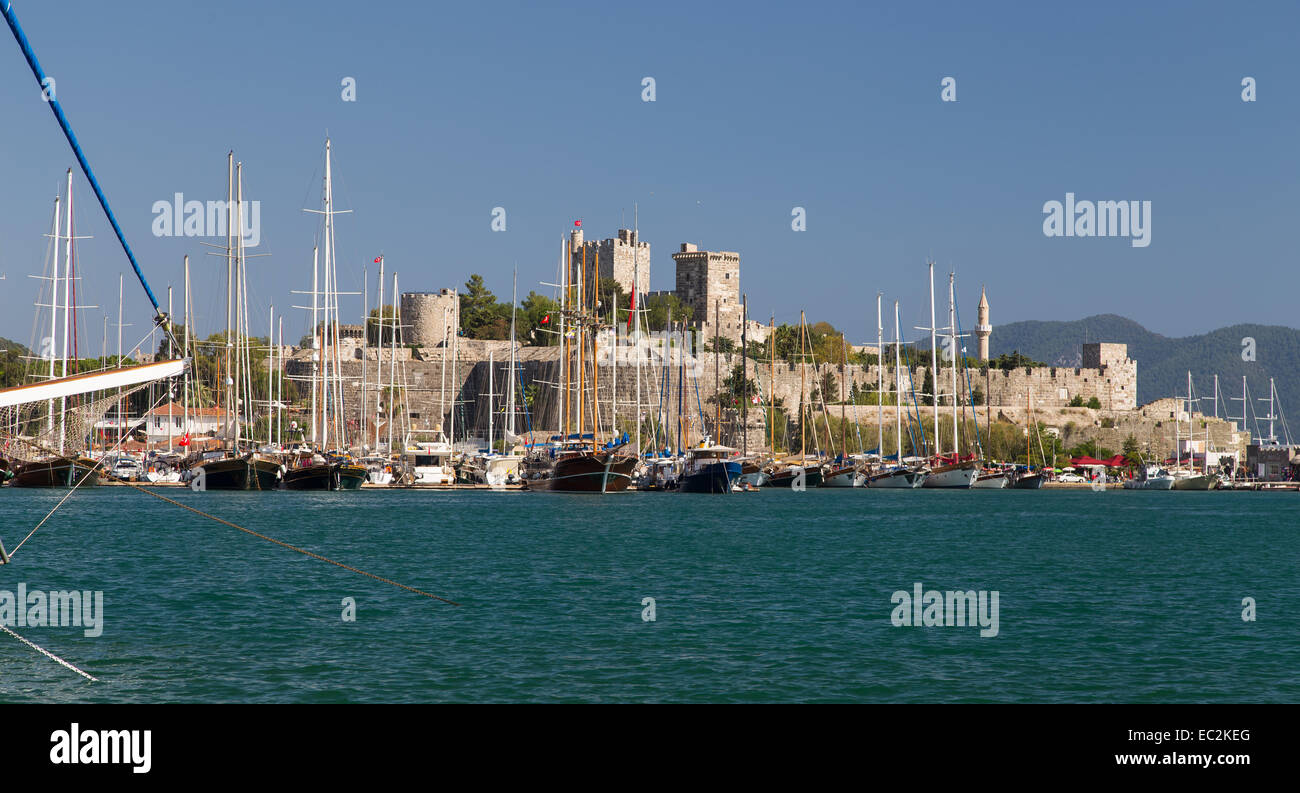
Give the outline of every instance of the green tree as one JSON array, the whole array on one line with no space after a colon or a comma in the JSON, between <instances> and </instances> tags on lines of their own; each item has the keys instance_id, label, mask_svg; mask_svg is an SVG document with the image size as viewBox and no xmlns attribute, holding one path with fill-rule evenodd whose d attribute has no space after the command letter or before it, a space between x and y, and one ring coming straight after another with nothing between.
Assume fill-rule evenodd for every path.
<instances>
[{"instance_id":1,"label":"green tree","mask_svg":"<svg viewBox=\"0 0 1300 793\"><path fill-rule=\"evenodd\" d=\"M1095 395L1089 399L1087 403L1087 407L1093 409L1101 409L1102 406L1100 401Z\"/></svg>"},{"instance_id":2,"label":"green tree","mask_svg":"<svg viewBox=\"0 0 1300 793\"><path fill-rule=\"evenodd\" d=\"M1130 467L1139 465L1141 461L1140 448L1139 442L1135 436L1130 433L1123 442L1122 451Z\"/></svg>"},{"instance_id":3,"label":"green tree","mask_svg":"<svg viewBox=\"0 0 1300 793\"><path fill-rule=\"evenodd\" d=\"M557 301L547 296L531 291L522 302L516 320L516 335L519 340L528 340L533 346L554 346L559 344L559 305Z\"/></svg>"},{"instance_id":4,"label":"green tree","mask_svg":"<svg viewBox=\"0 0 1300 793\"><path fill-rule=\"evenodd\" d=\"M391 305L385 305L382 309L382 336L380 332L380 309L371 309L367 318L366 329L367 344L371 346L382 345L389 346L392 342L394 327L399 324L399 315L397 309Z\"/></svg>"},{"instance_id":5,"label":"green tree","mask_svg":"<svg viewBox=\"0 0 1300 793\"><path fill-rule=\"evenodd\" d=\"M646 297L645 304L646 314L644 315L647 329L655 331L663 330L671 319L673 323L688 321L692 318L693 308L686 305L674 294L657 294Z\"/></svg>"},{"instance_id":6,"label":"green tree","mask_svg":"<svg viewBox=\"0 0 1300 793\"><path fill-rule=\"evenodd\" d=\"M478 274L472 274L459 298L460 320L461 331L467 338L482 339L497 339L506 338L508 334L508 306L504 323L494 294L486 288L482 276Z\"/></svg>"}]
</instances>

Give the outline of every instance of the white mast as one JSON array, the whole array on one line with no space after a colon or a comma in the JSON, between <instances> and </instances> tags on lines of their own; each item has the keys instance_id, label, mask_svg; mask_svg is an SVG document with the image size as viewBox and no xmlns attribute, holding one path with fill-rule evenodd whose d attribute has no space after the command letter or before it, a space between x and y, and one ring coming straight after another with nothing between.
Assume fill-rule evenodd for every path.
<instances>
[{"instance_id":1,"label":"white mast","mask_svg":"<svg viewBox=\"0 0 1300 793\"><path fill-rule=\"evenodd\" d=\"M377 358L375 425L375 450L378 451L379 441L379 433L378 420L382 395L382 390L379 386L382 382L382 360L384 317L384 258L382 254L379 256L378 301L377 338L376 343ZM398 297L394 294L395 307L398 303ZM393 332L395 336L396 329L394 327Z\"/></svg>"},{"instance_id":2,"label":"white mast","mask_svg":"<svg viewBox=\"0 0 1300 793\"><path fill-rule=\"evenodd\" d=\"M314 446L318 440L318 406L317 402L318 376L318 370L321 357L321 340L318 316L318 246L313 246L312 308L312 377L311 400L311 442Z\"/></svg>"},{"instance_id":3,"label":"white mast","mask_svg":"<svg viewBox=\"0 0 1300 793\"><path fill-rule=\"evenodd\" d=\"M234 257L235 271L234 275L236 332L235 337L239 346L235 348L235 366L234 389L238 396L243 384L242 373L243 326L242 273L242 163L236 163L236 174L235 229L241 232L235 235L236 253ZM238 455L241 434L242 402L237 395L233 401L235 417L235 439L234 448Z\"/></svg>"},{"instance_id":4,"label":"white mast","mask_svg":"<svg viewBox=\"0 0 1300 793\"><path fill-rule=\"evenodd\" d=\"M69 167L67 171L66 242L65 247L63 293L63 336L61 350L61 366L62 376L66 377L68 373L68 354L70 315L72 306L70 296L73 234L72 221L73 200L72 195L72 171ZM60 424L59 453L64 453L66 429L66 397L60 397ZM57 268L57 240L56 242L56 270Z\"/></svg>"},{"instance_id":5,"label":"white mast","mask_svg":"<svg viewBox=\"0 0 1300 793\"><path fill-rule=\"evenodd\" d=\"M334 340L330 327L331 321L331 306L333 250L332 233L332 202L331 141L327 138L325 147L324 198L325 233L324 238L324 260L323 269L325 278L324 291L324 308L325 322L323 333L327 339L324 345L322 380L322 437L320 451L328 450L329 442L329 412L328 405L333 394L330 377L330 359L334 352L331 348L331 344ZM339 406L335 402L335 415Z\"/></svg>"},{"instance_id":6,"label":"white mast","mask_svg":"<svg viewBox=\"0 0 1300 793\"><path fill-rule=\"evenodd\" d=\"M232 328L234 252L233 241L233 228L235 217L235 207L233 194L234 176L233 151L228 153L228 190L226 206L227 221L226 225L227 235L226 257L227 261L227 278L225 368L225 397L226 425L223 429L227 438L232 438L232 423L235 411L234 402L232 358L233 332ZM121 294L121 274L119 280L119 289ZM119 301L119 314L121 300L120 296Z\"/></svg>"},{"instance_id":7,"label":"white mast","mask_svg":"<svg viewBox=\"0 0 1300 793\"><path fill-rule=\"evenodd\" d=\"M950 345L953 357L952 380L953 443L952 448L955 460L959 459L958 432L958 414L957 395L958 391L957 370L958 349L957 344L957 329L955 323L955 273L950 271L949 277L950 295L949 315ZM938 391L936 378L936 393Z\"/></svg>"},{"instance_id":8,"label":"white mast","mask_svg":"<svg viewBox=\"0 0 1300 793\"><path fill-rule=\"evenodd\" d=\"M634 417L635 421L635 446L637 457L641 458L641 386L640 369L641 357L639 318L637 314L637 307L633 304L630 308L632 315L633 329L632 342L635 347L634 357L636 373L636 400ZM634 274L632 290L634 303L639 279L639 228L638 205L634 203L634 221L633 244L634 250ZM617 357L614 365L617 367ZM742 432L748 431L745 427ZM644 301L644 295L640 298ZM747 316L743 321L747 322ZM744 390L742 383L742 395Z\"/></svg>"},{"instance_id":9,"label":"white mast","mask_svg":"<svg viewBox=\"0 0 1300 793\"><path fill-rule=\"evenodd\" d=\"M274 387L274 377L276 366L275 323L274 305L271 304L269 311L268 346L268 382L267 391L268 413L267 440L268 446L274 444L274 417L278 409L275 398Z\"/></svg>"},{"instance_id":10,"label":"white mast","mask_svg":"<svg viewBox=\"0 0 1300 793\"><path fill-rule=\"evenodd\" d=\"M937 361L935 308L933 274L935 263L931 260L928 264L929 273L930 307L931 320L929 328L930 332L932 364L930 371L932 383L932 394L935 446L934 452L936 459L941 455L939 419L939 391Z\"/></svg>"},{"instance_id":11,"label":"white mast","mask_svg":"<svg viewBox=\"0 0 1300 793\"><path fill-rule=\"evenodd\" d=\"M894 303L895 311L895 356L894 367L895 371L896 401L895 409L896 419L896 431L898 455L897 461L900 467L903 461L901 455L902 448L901 433L901 408L902 398L901 394L900 343L899 303L895 299Z\"/></svg>"},{"instance_id":12,"label":"white mast","mask_svg":"<svg viewBox=\"0 0 1300 793\"><path fill-rule=\"evenodd\" d=\"M883 461L883 380L884 358L882 312L882 300L883 292L878 291L877 298L877 320L878 342L877 346L878 360L878 438L877 451ZM774 334L769 343L775 344Z\"/></svg>"},{"instance_id":13,"label":"white mast","mask_svg":"<svg viewBox=\"0 0 1300 793\"><path fill-rule=\"evenodd\" d=\"M516 346L516 318L517 296L517 266L512 279L512 311L510 345L510 368L508 378L508 391L506 403L506 428L505 432L508 437L516 435L515 414L515 392Z\"/></svg>"},{"instance_id":14,"label":"white mast","mask_svg":"<svg viewBox=\"0 0 1300 793\"><path fill-rule=\"evenodd\" d=\"M359 445L364 446L367 437L365 412L368 403L367 394L367 374L368 328L368 266L363 263L363 290L362 313L362 342L361 349L362 367L361 390L358 401L359 411ZM382 313L382 305L379 313Z\"/></svg>"},{"instance_id":15,"label":"white mast","mask_svg":"<svg viewBox=\"0 0 1300 793\"><path fill-rule=\"evenodd\" d=\"M488 454L491 455L493 451L493 431L494 429L493 420L494 374L494 351L489 350L489 378L488 401L488 416L489 420L488 435Z\"/></svg>"},{"instance_id":16,"label":"white mast","mask_svg":"<svg viewBox=\"0 0 1300 793\"><path fill-rule=\"evenodd\" d=\"M172 384L169 380L166 385L168 392L167 396L168 400L168 452L173 452L173 395ZM174 317L173 308L173 289L169 284L168 289L168 317ZM168 347L170 351L170 343Z\"/></svg>"},{"instance_id":17,"label":"white mast","mask_svg":"<svg viewBox=\"0 0 1300 793\"><path fill-rule=\"evenodd\" d=\"M119 277L119 304L117 328L117 368L121 368L122 364L123 346L122 331L123 325L122 321L123 301L123 276L120 272ZM123 422L121 394L121 390L119 387L118 394L117 410L119 429L119 444L124 439L125 429Z\"/></svg>"},{"instance_id":18,"label":"white mast","mask_svg":"<svg viewBox=\"0 0 1300 793\"><path fill-rule=\"evenodd\" d=\"M450 419L450 433L448 437L451 446L454 453L455 424L457 399L459 393L458 378L458 327L452 330L452 350L453 366L452 375L453 397L451 402ZM458 294L453 289L453 298L458 302Z\"/></svg>"},{"instance_id":19,"label":"white mast","mask_svg":"<svg viewBox=\"0 0 1300 793\"><path fill-rule=\"evenodd\" d=\"M57 377L56 370L56 358L54 351L57 335L58 302L59 270L58 254L61 235L61 198L56 195L54 217L54 255L52 261L52 274L50 294L50 315L49 346L42 344L41 354L49 354L49 379L53 380ZM47 434L53 434L54 404L52 399L47 403Z\"/></svg>"},{"instance_id":20,"label":"white mast","mask_svg":"<svg viewBox=\"0 0 1300 793\"><path fill-rule=\"evenodd\" d=\"M397 403L396 392L395 371L397 335L397 324L395 320L390 342L390 383L387 415L388 433L388 448L390 455L392 451L394 423L396 419L396 407ZM398 274L393 272L393 294L398 296Z\"/></svg>"},{"instance_id":21,"label":"white mast","mask_svg":"<svg viewBox=\"0 0 1300 793\"><path fill-rule=\"evenodd\" d=\"M190 287L190 278L188 254L184 258L184 290L183 299L184 321L183 358L190 359L190 326L191 322L190 313L191 298ZM189 400L189 368L187 367L183 380L183 416L184 434L188 436L190 429L188 406Z\"/></svg>"}]
</instances>

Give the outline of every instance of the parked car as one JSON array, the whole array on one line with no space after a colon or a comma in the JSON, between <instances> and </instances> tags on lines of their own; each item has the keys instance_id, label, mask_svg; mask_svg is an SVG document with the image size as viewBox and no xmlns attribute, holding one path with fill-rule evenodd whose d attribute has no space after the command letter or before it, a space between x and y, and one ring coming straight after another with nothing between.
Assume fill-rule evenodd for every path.
<instances>
[{"instance_id":1,"label":"parked car","mask_svg":"<svg viewBox=\"0 0 1300 793\"><path fill-rule=\"evenodd\" d=\"M1067 483L1083 483L1087 481L1085 478L1077 474L1071 473L1064 473L1059 476L1057 481Z\"/></svg>"}]
</instances>

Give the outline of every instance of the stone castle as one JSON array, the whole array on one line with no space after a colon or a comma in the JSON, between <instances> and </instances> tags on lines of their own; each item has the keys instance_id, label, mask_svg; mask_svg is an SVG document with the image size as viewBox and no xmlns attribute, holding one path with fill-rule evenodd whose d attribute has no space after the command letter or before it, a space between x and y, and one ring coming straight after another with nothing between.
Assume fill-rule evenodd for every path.
<instances>
[{"instance_id":1,"label":"stone castle","mask_svg":"<svg viewBox=\"0 0 1300 793\"><path fill-rule=\"evenodd\" d=\"M599 266L600 278L614 278L629 295L635 286L637 296L674 295L693 311L690 322L705 342L715 333L739 343L745 320L741 315L740 256L737 252L700 250L696 245L684 242L672 256L676 267L675 290L650 292L650 245L631 230L621 229L610 239L586 241L580 228L574 228L569 239L575 272L585 251L587 267ZM1012 414L1026 409L1032 394L1034 411L1065 408L1076 398L1086 404L1095 397L1103 411L1115 414L1137 410L1137 363L1128 356L1125 343L1092 343L1082 345L1081 367L1046 366L1005 369L984 366L970 371L970 385L978 401ZM459 302L457 290L445 289L435 292L404 292L399 301L405 341L422 348L408 359L413 383L442 382L443 359L449 357L451 340L459 325ZM457 383L446 382L465 413L458 423L481 424L479 392L486 389L488 350L495 351L498 385L504 378L503 366L509 355L507 342L472 342L462 338L458 343L459 360L454 362ZM777 362L774 371L767 363L750 361L750 372L765 395L776 394L789 412L799 403L801 374L797 363ZM823 365L817 374L810 369L803 389L811 394L814 379L832 375L836 386L826 401L838 401L839 389L875 387L880 376L876 365ZM558 378L559 349L553 346L520 351L524 381L555 382ZM413 412L436 424L439 412L445 423L448 398L440 384L437 400L418 387L412 387ZM974 331L979 360L988 362L992 329L987 292L981 290ZM634 404L635 366L618 365L618 402ZM701 400L714 395L714 354L706 353L698 386ZM717 363L724 376L741 361L738 354L722 355ZM388 354L356 349L350 356L359 374L361 356L374 360ZM761 342L768 328L749 320L750 340ZM544 408L535 418L539 426L552 428L555 419ZM910 375L918 391L927 367L919 366ZM883 375L887 390L892 390L894 373L888 368ZM950 372L939 373L944 383Z\"/></svg>"}]
</instances>

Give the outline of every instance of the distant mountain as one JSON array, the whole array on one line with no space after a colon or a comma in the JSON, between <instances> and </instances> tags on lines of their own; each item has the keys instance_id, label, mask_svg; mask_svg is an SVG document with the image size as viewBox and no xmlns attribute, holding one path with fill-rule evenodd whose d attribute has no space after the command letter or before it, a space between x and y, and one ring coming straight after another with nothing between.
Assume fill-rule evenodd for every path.
<instances>
[{"instance_id":1,"label":"distant mountain","mask_svg":"<svg viewBox=\"0 0 1300 793\"><path fill-rule=\"evenodd\" d=\"M1200 404L1205 413L1213 414L1213 375L1219 375L1221 404L1218 415L1240 415L1240 402L1221 401L1241 394L1241 378L1245 374L1251 398L1268 398L1270 377L1275 378L1279 399L1278 413L1300 421L1300 330L1286 327L1249 324L1236 325L1195 336L1172 338L1153 332L1127 318L1107 313L1074 321L1026 321L995 327L990 338L990 353L993 357L1016 350L1034 359L1056 366L1079 366L1083 342L1111 342L1128 344L1128 356L1138 362L1138 404L1160 398L1186 394L1187 371L1192 371L1194 392L1208 399ZM1254 362L1242 359L1244 338L1254 339ZM1254 401L1252 411L1257 416L1267 416L1267 404ZM1300 424L1296 423L1292 436L1300 440ZM1280 439L1284 437L1280 422L1275 430ZM1253 418L1246 426L1255 435Z\"/></svg>"}]
</instances>

